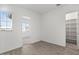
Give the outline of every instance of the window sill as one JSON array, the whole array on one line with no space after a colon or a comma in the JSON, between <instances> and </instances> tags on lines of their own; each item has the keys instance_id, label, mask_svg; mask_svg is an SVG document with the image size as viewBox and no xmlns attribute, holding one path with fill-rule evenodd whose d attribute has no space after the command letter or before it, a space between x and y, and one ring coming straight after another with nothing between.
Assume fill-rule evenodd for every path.
<instances>
[{"instance_id":1,"label":"window sill","mask_svg":"<svg viewBox=\"0 0 79 59\"><path fill-rule=\"evenodd\" d=\"M12 32L14 30L10 29L0 29L1 32Z\"/></svg>"}]
</instances>

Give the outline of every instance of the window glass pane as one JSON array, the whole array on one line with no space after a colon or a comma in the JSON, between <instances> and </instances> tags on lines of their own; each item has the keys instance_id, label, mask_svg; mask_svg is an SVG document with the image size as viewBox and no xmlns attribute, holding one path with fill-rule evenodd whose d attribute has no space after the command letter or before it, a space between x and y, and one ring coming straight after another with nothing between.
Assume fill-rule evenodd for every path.
<instances>
[{"instance_id":1,"label":"window glass pane","mask_svg":"<svg viewBox=\"0 0 79 59\"><path fill-rule=\"evenodd\" d=\"M25 32L26 30L26 24L24 23L22 23L22 32Z\"/></svg>"},{"instance_id":2,"label":"window glass pane","mask_svg":"<svg viewBox=\"0 0 79 59\"><path fill-rule=\"evenodd\" d=\"M7 18L6 22L12 22L12 19Z\"/></svg>"},{"instance_id":3,"label":"window glass pane","mask_svg":"<svg viewBox=\"0 0 79 59\"><path fill-rule=\"evenodd\" d=\"M7 22L6 27L7 28L12 28L12 22Z\"/></svg>"},{"instance_id":4,"label":"window glass pane","mask_svg":"<svg viewBox=\"0 0 79 59\"><path fill-rule=\"evenodd\" d=\"M4 12L1 12L1 21L3 22L4 21L5 22L7 18L6 15L8 14Z\"/></svg>"},{"instance_id":5,"label":"window glass pane","mask_svg":"<svg viewBox=\"0 0 79 59\"><path fill-rule=\"evenodd\" d=\"M1 22L1 27L0 28L6 28L6 22Z\"/></svg>"}]
</instances>

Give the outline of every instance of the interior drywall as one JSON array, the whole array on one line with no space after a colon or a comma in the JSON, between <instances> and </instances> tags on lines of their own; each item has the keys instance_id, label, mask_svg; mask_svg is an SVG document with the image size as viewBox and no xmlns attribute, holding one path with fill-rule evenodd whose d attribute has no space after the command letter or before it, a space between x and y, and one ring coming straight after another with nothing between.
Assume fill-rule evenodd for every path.
<instances>
[{"instance_id":1,"label":"interior drywall","mask_svg":"<svg viewBox=\"0 0 79 59\"><path fill-rule=\"evenodd\" d=\"M13 26L13 30L11 31L0 31L0 53L6 52L13 49L17 48L22 47L23 43L23 41L24 39L27 45L27 43L31 43L41 40L39 39L40 33L39 35L40 31L40 23L39 25L40 19L40 15L34 12L27 9L24 9L24 8L13 5L0 5L0 9L4 8L5 10L7 8L8 9L12 12L12 16ZM19 25L21 25L20 21L22 18L22 16L27 16L31 18L30 20L31 24L31 34L29 38L27 39L28 38L23 38L21 30L21 26Z\"/></svg>"},{"instance_id":2,"label":"interior drywall","mask_svg":"<svg viewBox=\"0 0 79 59\"><path fill-rule=\"evenodd\" d=\"M66 45L65 40L66 42L65 37L65 18L64 11L60 8L59 8L55 10L44 14L42 18L43 18L42 21L42 30L43 40L48 42L51 43L59 45L64 46Z\"/></svg>"}]
</instances>

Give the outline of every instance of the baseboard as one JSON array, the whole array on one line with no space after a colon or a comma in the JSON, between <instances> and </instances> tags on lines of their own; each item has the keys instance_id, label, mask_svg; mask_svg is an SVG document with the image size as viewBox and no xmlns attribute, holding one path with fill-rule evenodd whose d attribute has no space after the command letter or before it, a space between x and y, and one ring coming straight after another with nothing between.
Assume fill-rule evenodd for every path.
<instances>
[{"instance_id":1,"label":"baseboard","mask_svg":"<svg viewBox=\"0 0 79 59\"><path fill-rule=\"evenodd\" d=\"M49 42L45 40L40 40L51 44L54 44L62 47L66 47L66 45L57 44L52 42Z\"/></svg>"},{"instance_id":2,"label":"baseboard","mask_svg":"<svg viewBox=\"0 0 79 59\"><path fill-rule=\"evenodd\" d=\"M2 51L0 54L1 55L2 55L10 51L12 51L23 47L21 46L17 47L14 48L10 49L9 49L5 51Z\"/></svg>"},{"instance_id":3,"label":"baseboard","mask_svg":"<svg viewBox=\"0 0 79 59\"><path fill-rule=\"evenodd\" d=\"M41 41L39 40L31 40L33 41L28 41L25 43L23 44L31 44Z\"/></svg>"}]
</instances>

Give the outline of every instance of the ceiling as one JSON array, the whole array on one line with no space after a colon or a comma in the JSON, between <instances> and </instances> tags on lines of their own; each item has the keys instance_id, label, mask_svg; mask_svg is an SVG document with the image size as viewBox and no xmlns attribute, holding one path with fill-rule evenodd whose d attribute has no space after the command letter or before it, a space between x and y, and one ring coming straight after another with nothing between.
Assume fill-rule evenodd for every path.
<instances>
[{"instance_id":1,"label":"ceiling","mask_svg":"<svg viewBox=\"0 0 79 59\"><path fill-rule=\"evenodd\" d=\"M56 6L56 4L21 4L17 6L23 7L36 12L41 13L41 14L52 10L61 6L62 6L64 5Z\"/></svg>"}]
</instances>

